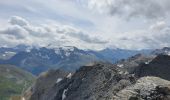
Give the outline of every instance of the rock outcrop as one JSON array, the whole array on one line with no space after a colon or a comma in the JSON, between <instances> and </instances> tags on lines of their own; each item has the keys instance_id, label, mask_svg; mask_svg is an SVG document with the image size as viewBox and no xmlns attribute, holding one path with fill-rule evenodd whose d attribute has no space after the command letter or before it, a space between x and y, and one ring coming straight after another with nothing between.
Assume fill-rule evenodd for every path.
<instances>
[{"instance_id":1,"label":"rock outcrop","mask_svg":"<svg viewBox=\"0 0 170 100\"><path fill-rule=\"evenodd\" d=\"M168 80L170 80L170 71L169 73L170 69L170 56L166 55L158 55L157 57L150 62L146 63L140 64L136 69L135 75L138 77L150 76L154 76L162 78Z\"/></svg>"},{"instance_id":2,"label":"rock outcrop","mask_svg":"<svg viewBox=\"0 0 170 100\"><path fill-rule=\"evenodd\" d=\"M120 91L114 96L114 100L170 100L170 81L165 80L157 77L143 77L141 78L136 82L137 83L131 86L128 86L128 87Z\"/></svg>"},{"instance_id":3,"label":"rock outcrop","mask_svg":"<svg viewBox=\"0 0 170 100\"><path fill-rule=\"evenodd\" d=\"M68 72L67 72L60 70L49 70L49 71L42 73L37 79L33 86L28 89L24 95L25 99L28 100L42 100L42 97L48 90L49 89L55 85L55 84L59 82L65 77L68 75Z\"/></svg>"}]
</instances>

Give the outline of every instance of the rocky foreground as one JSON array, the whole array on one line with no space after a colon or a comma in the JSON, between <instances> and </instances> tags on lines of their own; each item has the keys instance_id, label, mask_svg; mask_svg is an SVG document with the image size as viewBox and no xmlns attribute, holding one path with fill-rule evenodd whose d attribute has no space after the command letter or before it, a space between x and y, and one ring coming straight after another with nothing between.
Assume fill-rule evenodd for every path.
<instances>
[{"instance_id":1,"label":"rocky foreground","mask_svg":"<svg viewBox=\"0 0 170 100\"><path fill-rule=\"evenodd\" d=\"M158 55L148 57L140 55L135 56L128 59L120 61L115 64L103 63L96 63L92 65L82 67L73 74L69 73L62 72L61 70L49 72L46 73L47 75L40 76L34 86L33 86L26 92L24 96L26 100L170 100L170 72L169 74L170 68L170 56L166 55Z\"/></svg>"}]
</instances>

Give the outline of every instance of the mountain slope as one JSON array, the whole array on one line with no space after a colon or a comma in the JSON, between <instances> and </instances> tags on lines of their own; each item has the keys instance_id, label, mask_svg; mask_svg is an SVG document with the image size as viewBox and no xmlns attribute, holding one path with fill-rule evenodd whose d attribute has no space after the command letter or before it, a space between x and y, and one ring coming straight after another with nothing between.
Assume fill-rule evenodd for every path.
<instances>
[{"instance_id":1,"label":"mountain slope","mask_svg":"<svg viewBox=\"0 0 170 100\"><path fill-rule=\"evenodd\" d=\"M11 65L0 65L0 100L9 100L9 97L15 95L19 95L27 88L31 85L35 78L33 75L16 67Z\"/></svg>"}]
</instances>

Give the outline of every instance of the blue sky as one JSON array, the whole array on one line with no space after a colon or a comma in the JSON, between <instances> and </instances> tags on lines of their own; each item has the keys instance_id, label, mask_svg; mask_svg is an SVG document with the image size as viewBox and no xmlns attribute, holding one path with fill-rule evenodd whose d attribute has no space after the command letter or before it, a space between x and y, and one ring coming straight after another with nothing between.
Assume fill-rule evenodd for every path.
<instances>
[{"instance_id":1,"label":"blue sky","mask_svg":"<svg viewBox=\"0 0 170 100\"><path fill-rule=\"evenodd\" d=\"M0 46L14 46L22 43L23 44L41 46L46 46L51 43L53 47L62 46L76 46L83 49L102 49L108 47L114 48L135 49L160 48L166 46L170 46L170 38L169 40L170 32L169 24L170 14L170 0L119 0L56 0L16 0L0 0Z\"/></svg>"}]
</instances>

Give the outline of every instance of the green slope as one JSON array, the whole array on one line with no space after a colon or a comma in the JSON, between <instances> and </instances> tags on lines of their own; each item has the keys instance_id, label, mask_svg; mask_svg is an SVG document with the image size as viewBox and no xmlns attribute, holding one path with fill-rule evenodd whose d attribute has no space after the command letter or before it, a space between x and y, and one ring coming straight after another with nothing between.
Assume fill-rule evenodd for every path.
<instances>
[{"instance_id":1,"label":"green slope","mask_svg":"<svg viewBox=\"0 0 170 100\"><path fill-rule=\"evenodd\" d=\"M9 100L10 97L13 96L22 94L22 90L23 91L32 84L35 79L35 77L31 74L16 67L11 65L0 65L0 100Z\"/></svg>"}]
</instances>

